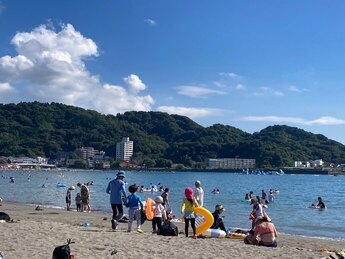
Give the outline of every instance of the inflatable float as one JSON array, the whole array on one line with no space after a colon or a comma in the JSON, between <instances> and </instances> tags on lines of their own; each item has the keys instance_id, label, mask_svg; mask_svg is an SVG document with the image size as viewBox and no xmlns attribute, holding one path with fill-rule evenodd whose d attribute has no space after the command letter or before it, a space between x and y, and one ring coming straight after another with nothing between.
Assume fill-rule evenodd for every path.
<instances>
[{"instance_id":1,"label":"inflatable float","mask_svg":"<svg viewBox=\"0 0 345 259\"><path fill-rule=\"evenodd\" d=\"M222 238L226 237L226 232L222 230L218 229L207 229L206 231L202 233L203 236L208 237Z\"/></svg>"},{"instance_id":2,"label":"inflatable float","mask_svg":"<svg viewBox=\"0 0 345 259\"><path fill-rule=\"evenodd\" d=\"M146 206L145 213L147 220L152 220L154 217L154 207L155 203L151 198L147 198L145 205Z\"/></svg>"},{"instance_id":3,"label":"inflatable float","mask_svg":"<svg viewBox=\"0 0 345 259\"><path fill-rule=\"evenodd\" d=\"M232 239L238 239L242 240L247 236L244 234L231 232L227 234L226 237Z\"/></svg>"},{"instance_id":4,"label":"inflatable float","mask_svg":"<svg viewBox=\"0 0 345 259\"><path fill-rule=\"evenodd\" d=\"M325 209L328 207L322 208L320 206L314 205L312 205L307 208L315 209L319 209L320 210Z\"/></svg>"},{"instance_id":5,"label":"inflatable float","mask_svg":"<svg viewBox=\"0 0 345 259\"><path fill-rule=\"evenodd\" d=\"M61 188L62 187L66 187L66 184L62 183L58 183L56 186L56 187Z\"/></svg>"},{"instance_id":6,"label":"inflatable float","mask_svg":"<svg viewBox=\"0 0 345 259\"><path fill-rule=\"evenodd\" d=\"M207 230L213 225L214 219L212 213L206 209L202 207L196 207L195 209L194 207L194 212L196 215L196 235L200 235L201 234Z\"/></svg>"}]
</instances>

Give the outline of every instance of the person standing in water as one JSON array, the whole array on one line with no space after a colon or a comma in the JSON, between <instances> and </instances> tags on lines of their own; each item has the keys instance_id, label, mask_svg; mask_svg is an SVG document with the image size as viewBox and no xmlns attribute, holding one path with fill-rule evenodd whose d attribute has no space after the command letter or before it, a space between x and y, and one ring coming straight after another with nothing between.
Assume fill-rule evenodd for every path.
<instances>
[{"instance_id":1,"label":"person standing in water","mask_svg":"<svg viewBox=\"0 0 345 259\"><path fill-rule=\"evenodd\" d=\"M127 195L126 195L124 179L125 175L124 171L119 171L116 176L116 179L110 181L106 190L106 193L110 194L110 201L113 213L112 220L111 219L112 229L115 230L118 228L118 222L123 216L123 201L126 200Z\"/></svg>"},{"instance_id":2,"label":"person standing in water","mask_svg":"<svg viewBox=\"0 0 345 259\"><path fill-rule=\"evenodd\" d=\"M195 192L195 196L196 200L201 208L202 206L203 208L204 200L204 192L202 186L201 188L201 183L198 179L196 182L195 180L195 188L196 186Z\"/></svg>"}]
</instances>

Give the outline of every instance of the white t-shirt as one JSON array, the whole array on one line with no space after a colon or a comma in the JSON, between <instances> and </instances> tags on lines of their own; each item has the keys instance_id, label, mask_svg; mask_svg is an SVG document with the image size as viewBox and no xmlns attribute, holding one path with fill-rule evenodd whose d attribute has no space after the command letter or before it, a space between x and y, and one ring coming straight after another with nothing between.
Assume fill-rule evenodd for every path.
<instances>
[{"instance_id":1,"label":"white t-shirt","mask_svg":"<svg viewBox=\"0 0 345 259\"><path fill-rule=\"evenodd\" d=\"M196 187L195 193L195 197L200 207L203 207L204 196L204 192L202 188L203 187L198 187L197 189Z\"/></svg>"}]
</instances>

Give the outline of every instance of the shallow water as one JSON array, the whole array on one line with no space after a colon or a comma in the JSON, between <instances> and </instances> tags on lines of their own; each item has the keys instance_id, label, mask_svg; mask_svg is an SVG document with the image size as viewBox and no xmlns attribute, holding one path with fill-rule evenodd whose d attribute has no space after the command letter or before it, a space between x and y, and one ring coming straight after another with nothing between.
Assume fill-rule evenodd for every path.
<instances>
[{"instance_id":1,"label":"shallow water","mask_svg":"<svg viewBox=\"0 0 345 259\"><path fill-rule=\"evenodd\" d=\"M245 193L251 191L256 195L260 195L263 188L267 191L272 188L280 190L273 203L269 204L266 210L280 232L302 235L345 239L345 227L343 220L345 213L345 190L343 186L345 178L341 176L337 177L324 175L317 176L311 175L288 175L280 176L258 175L245 175L228 173L192 172L126 172L126 181L130 184L134 183L148 187L151 183L155 184L159 183L170 188L170 202L174 213L180 217L180 206L184 192L184 188L194 185L195 180L200 180L205 193L204 206L212 212L216 204L222 204L227 209L223 213L226 225L244 228L251 228L251 221L247 220L251 210L251 206L243 200ZM115 177L114 171L66 171L62 172L44 171L2 171L0 181L0 197L7 201L29 204L39 204L54 207L65 208L65 198L66 188L56 188L58 182L64 183L68 186L75 185L79 182L95 181L95 185L89 187L91 191L91 208L111 213L109 195L105 193L108 182ZM308 206L312 203L317 203L317 196L322 196L328 209L323 210L309 209ZM144 201L148 197L155 197L158 193L140 193ZM78 187L72 194L72 207L75 207L73 200L78 191ZM211 194L212 189L220 189L220 194ZM9 176L15 177L15 183L9 183ZM42 188L42 184L46 184L46 188Z\"/></svg>"}]
</instances>

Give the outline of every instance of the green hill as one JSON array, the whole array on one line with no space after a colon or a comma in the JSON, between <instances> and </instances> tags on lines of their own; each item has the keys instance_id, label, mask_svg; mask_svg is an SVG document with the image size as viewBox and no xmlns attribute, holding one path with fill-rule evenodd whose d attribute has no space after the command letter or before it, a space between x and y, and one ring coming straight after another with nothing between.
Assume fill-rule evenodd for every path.
<instances>
[{"instance_id":1,"label":"green hill","mask_svg":"<svg viewBox=\"0 0 345 259\"><path fill-rule=\"evenodd\" d=\"M345 156L345 146L322 135L313 134L297 128L285 126L270 126L254 134L250 134L234 127L218 124L206 128L199 125L187 117L157 112L127 112L116 116L110 115L103 115L94 111L56 103L49 104L45 103L34 102L26 103L0 105L0 155L7 156L43 156L54 158L60 152L74 151L77 147L90 146L96 149L105 151L108 156L114 157L116 144L122 137L127 136L134 141L134 161L138 163L144 163L150 166L168 166L172 163L179 163L194 167L202 167L206 158L223 158L228 157L253 158L257 159L257 166L262 168L287 166L291 166L294 160L322 159L330 162L343 163Z\"/></svg>"}]
</instances>

